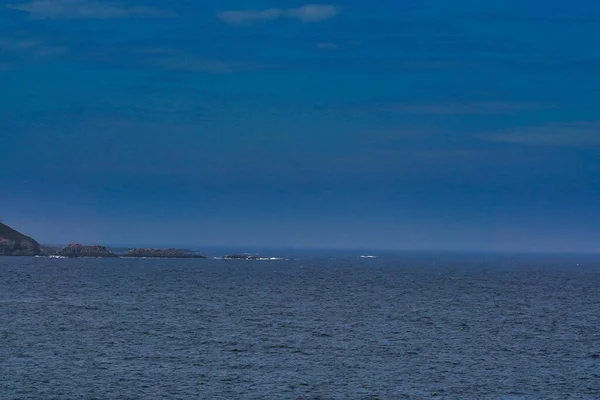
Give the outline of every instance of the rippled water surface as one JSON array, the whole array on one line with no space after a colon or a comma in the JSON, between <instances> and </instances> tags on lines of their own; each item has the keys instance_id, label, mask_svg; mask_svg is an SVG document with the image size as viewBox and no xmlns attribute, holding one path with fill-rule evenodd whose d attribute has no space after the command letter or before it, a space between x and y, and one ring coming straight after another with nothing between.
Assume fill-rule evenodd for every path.
<instances>
[{"instance_id":1,"label":"rippled water surface","mask_svg":"<svg viewBox=\"0 0 600 400\"><path fill-rule=\"evenodd\" d=\"M321 257L290 261L165 260L73 260L18 258L0 258L0 399L381 399L600 399L600 260L591 258L525 258L461 256L392 256L375 259Z\"/></svg>"}]
</instances>

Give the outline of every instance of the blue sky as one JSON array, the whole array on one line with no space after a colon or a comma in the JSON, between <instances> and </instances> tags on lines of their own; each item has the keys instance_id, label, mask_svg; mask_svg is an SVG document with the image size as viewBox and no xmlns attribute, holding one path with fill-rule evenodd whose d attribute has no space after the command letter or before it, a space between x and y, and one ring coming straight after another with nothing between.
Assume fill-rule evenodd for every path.
<instances>
[{"instance_id":1,"label":"blue sky","mask_svg":"<svg viewBox=\"0 0 600 400\"><path fill-rule=\"evenodd\" d=\"M315 3L292 1L174 1L0 0L0 214L5 221L47 243L82 242L210 246L214 245L428 249L598 251L600 240L600 84L600 4L596 1L443 1L439 0Z\"/></svg>"}]
</instances>

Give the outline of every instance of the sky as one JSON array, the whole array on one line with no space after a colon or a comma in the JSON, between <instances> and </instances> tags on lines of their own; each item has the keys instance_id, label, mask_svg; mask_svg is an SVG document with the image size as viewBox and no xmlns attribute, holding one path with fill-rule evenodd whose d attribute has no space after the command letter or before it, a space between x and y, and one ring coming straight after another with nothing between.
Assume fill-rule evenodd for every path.
<instances>
[{"instance_id":1,"label":"sky","mask_svg":"<svg viewBox=\"0 0 600 400\"><path fill-rule=\"evenodd\" d=\"M600 252L600 2L593 0L556 1L476 0L349 0L332 3L244 0L0 0L0 218L44 243L86 243L214 246L218 245L395 249Z\"/></svg>"}]
</instances>

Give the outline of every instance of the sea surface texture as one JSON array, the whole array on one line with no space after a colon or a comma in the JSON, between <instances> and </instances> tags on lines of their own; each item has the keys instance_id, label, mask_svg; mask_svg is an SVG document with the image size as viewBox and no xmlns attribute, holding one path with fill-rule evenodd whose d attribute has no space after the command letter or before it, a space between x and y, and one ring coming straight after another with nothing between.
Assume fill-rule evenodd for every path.
<instances>
[{"instance_id":1,"label":"sea surface texture","mask_svg":"<svg viewBox=\"0 0 600 400\"><path fill-rule=\"evenodd\" d=\"M355 257L306 257L302 259L273 261L84 259L0 258L0 400L78 399L474 399L600 399L600 259L589 257L531 257L432 255L398 255L367 259Z\"/></svg>"}]
</instances>

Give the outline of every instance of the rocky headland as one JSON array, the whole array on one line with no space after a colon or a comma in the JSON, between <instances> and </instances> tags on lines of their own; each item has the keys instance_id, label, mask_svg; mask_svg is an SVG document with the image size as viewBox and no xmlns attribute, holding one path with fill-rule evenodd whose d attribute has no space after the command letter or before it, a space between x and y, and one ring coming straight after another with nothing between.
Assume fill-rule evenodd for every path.
<instances>
[{"instance_id":1,"label":"rocky headland","mask_svg":"<svg viewBox=\"0 0 600 400\"><path fill-rule=\"evenodd\" d=\"M114 258L119 256L110 251L107 247L103 246L95 245L91 246L79 244L72 244L63 248L55 254L56 255L69 258L91 257L100 258Z\"/></svg>"},{"instance_id":2,"label":"rocky headland","mask_svg":"<svg viewBox=\"0 0 600 400\"><path fill-rule=\"evenodd\" d=\"M25 235L2 223L0 223L0 256L30 256L43 255L42 249L39 243L30 237Z\"/></svg>"},{"instance_id":3,"label":"rocky headland","mask_svg":"<svg viewBox=\"0 0 600 400\"><path fill-rule=\"evenodd\" d=\"M58 258L80 258L84 257L97 258L116 258L120 257L137 258L180 258L193 259L207 258L205 256L189 250L172 248L163 249L157 248L136 248L119 251L118 249L112 250L105 246L97 245L70 244L65 247L61 248L40 245L36 240L19 232L5 224L0 223L0 256L48 256Z\"/></svg>"},{"instance_id":4,"label":"rocky headland","mask_svg":"<svg viewBox=\"0 0 600 400\"><path fill-rule=\"evenodd\" d=\"M192 252L192 251L184 249L177 249L171 248L167 249L149 248L134 248L126 252L125 257L140 258L206 258L205 256L198 254Z\"/></svg>"}]
</instances>

